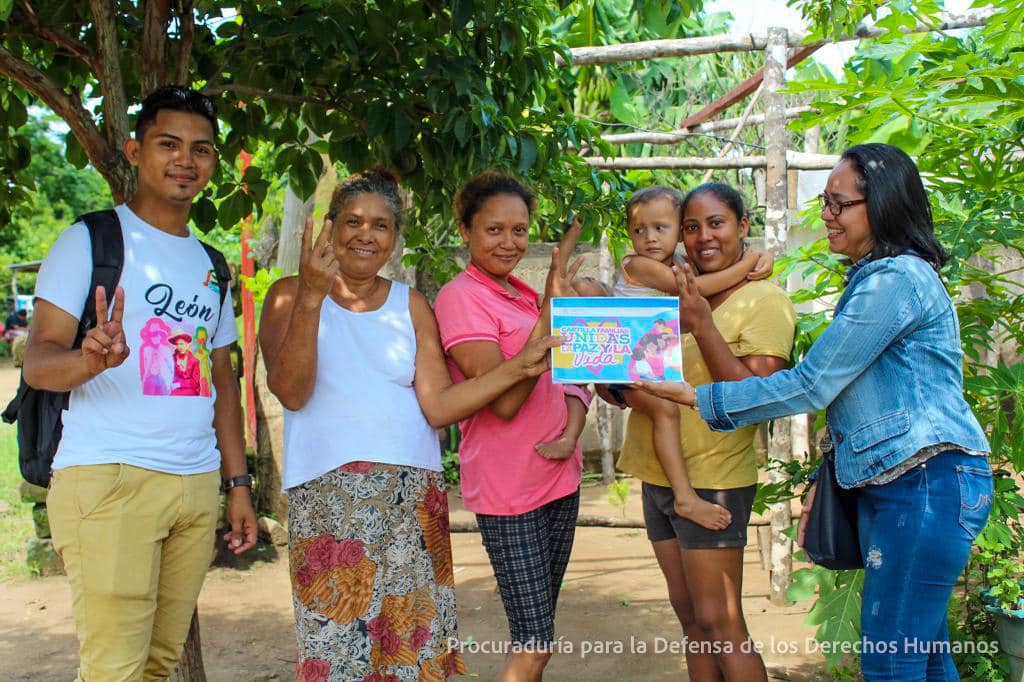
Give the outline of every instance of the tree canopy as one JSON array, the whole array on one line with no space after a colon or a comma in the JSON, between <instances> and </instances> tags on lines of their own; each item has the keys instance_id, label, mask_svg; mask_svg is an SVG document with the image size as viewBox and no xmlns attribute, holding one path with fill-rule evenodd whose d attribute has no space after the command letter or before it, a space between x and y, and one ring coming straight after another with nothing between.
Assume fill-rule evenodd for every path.
<instances>
[{"instance_id":1,"label":"tree canopy","mask_svg":"<svg viewBox=\"0 0 1024 682\"><path fill-rule=\"evenodd\" d=\"M285 175L301 197L311 194L326 158L357 171L375 162L395 167L415 197L409 244L427 257L450 235L451 197L458 184L470 174L496 166L524 175L545 199L548 214L564 219L572 209L589 213L589 225L608 224L608 207L621 199L621 182L614 176L594 171L572 151L584 145L601 148L594 126L573 116L571 77L556 65L556 55L564 52L551 35L563 6L541 0L395 0L388 2L225 3L188 0L143 2L0 0L0 192L3 199L0 220L10 220L10 206L25 200L35 181L28 169L33 153L28 134L21 130L31 106L46 106L69 126L66 156L80 167L90 162L109 184L115 200L130 196L134 180L120 150L131 129L131 106L156 87L171 83L189 84L216 98L226 131L220 150L223 162L212 189L197 202L192 215L198 227L231 226L263 204L270 177ZM241 150L252 152L263 143L274 149L242 175L233 163ZM675 16L693 6L659 0L637 1L638 9L648 4Z\"/></svg>"}]
</instances>

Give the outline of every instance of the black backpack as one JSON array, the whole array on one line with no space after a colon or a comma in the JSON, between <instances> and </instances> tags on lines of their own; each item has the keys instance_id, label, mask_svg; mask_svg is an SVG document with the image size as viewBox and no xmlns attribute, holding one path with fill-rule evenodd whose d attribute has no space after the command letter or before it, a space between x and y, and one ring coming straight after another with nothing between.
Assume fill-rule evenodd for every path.
<instances>
[{"instance_id":1,"label":"black backpack","mask_svg":"<svg viewBox=\"0 0 1024 682\"><path fill-rule=\"evenodd\" d=\"M62 411L68 407L70 392L55 392L35 389L26 384L23 373L17 394L2 413L2 419L9 424L17 421L19 464L23 478L30 483L44 487L48 486L52 464L62 433ZM95 292L96 286L103 286L108 301L113 301L115 289L120 279L124 258L124 245L120 223L115 210L104 210L83 215L77 220L85 223L89 233L92 255L92 276L84 309L72 348L80 347L86 332L96 325ZM224 256L214 248L200 241L210 259L220 286L220 302L222 307L232 275Z\"/></svg>"}]
</instances>

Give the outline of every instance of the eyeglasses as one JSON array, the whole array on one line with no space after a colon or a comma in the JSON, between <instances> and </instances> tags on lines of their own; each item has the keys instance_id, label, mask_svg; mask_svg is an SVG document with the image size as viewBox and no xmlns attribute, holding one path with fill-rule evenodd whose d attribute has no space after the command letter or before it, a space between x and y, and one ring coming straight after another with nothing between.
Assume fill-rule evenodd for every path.
<instances>
[{"instance_id":1,"label":"eyeglasses","mask_svg":"<svg viewBox=\"0 0 1024 682\"><path fill-rule=\"evenodd\" d=\"M844 208L864 203L866 202L866 198L857 199L843 202L832 199L823 193L818 195L818 198L822 208L828 207L834 217L838 217Z\"/></svg>"}]
</instances>

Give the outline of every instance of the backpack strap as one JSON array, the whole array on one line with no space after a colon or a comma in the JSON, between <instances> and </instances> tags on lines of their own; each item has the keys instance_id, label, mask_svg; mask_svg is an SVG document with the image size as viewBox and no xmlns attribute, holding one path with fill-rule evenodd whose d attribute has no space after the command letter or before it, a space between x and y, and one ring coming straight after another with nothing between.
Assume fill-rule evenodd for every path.
<instances>
[{"instance_id":1,"label":"backpack strap","mask_svg":"<svg viewBox=\"0 0 1024 682\"><path fill-rule=\"evenodd\" d=\"M219 291L220 301L220 305L223 307L229 286L232 280L231 271L225 258L219 250L209 245L204 242L200 241L210 260L213 265Z\"/></svg>"},{"instance_id":2,"label":"backpack strap","mask_svg":"<svg viewBox=\"0 0 1024 682\"><path fill-rule=\"evenodd\" d=\"M103 286L108 303L112 304L116 288L121 276L124 259L124 244L120 222L115 211L110 209L81 215L78 220L86 224L90 237L92 261L92 276L77 334L73 347L79 347L87 331L96 325L95 291L97 286Z\"/></svg>"}]
</instances>

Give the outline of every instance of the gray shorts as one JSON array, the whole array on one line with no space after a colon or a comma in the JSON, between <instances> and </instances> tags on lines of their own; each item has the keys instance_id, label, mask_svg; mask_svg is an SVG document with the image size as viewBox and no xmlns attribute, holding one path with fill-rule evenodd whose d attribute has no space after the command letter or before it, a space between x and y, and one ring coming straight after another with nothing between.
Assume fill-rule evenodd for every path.
<instances>
[{"instance_id":1,"label":"gray shorts","mask_svg":"<svg viewBox=\"0 0 1024 682\"><path fill-rule=\"evenodd\" d=\"M642 487L642 499L644 516L648 539L653 543L675 538L683 549L696 549L745 547L747 540L747 527L757 486L718 490L698 488L694 490L700 498L724 507L732 514L731 524L721 531L710 530L676 514L674 510L674 495L671 488L643 482Z\"/></svg>"}]
</instances>

